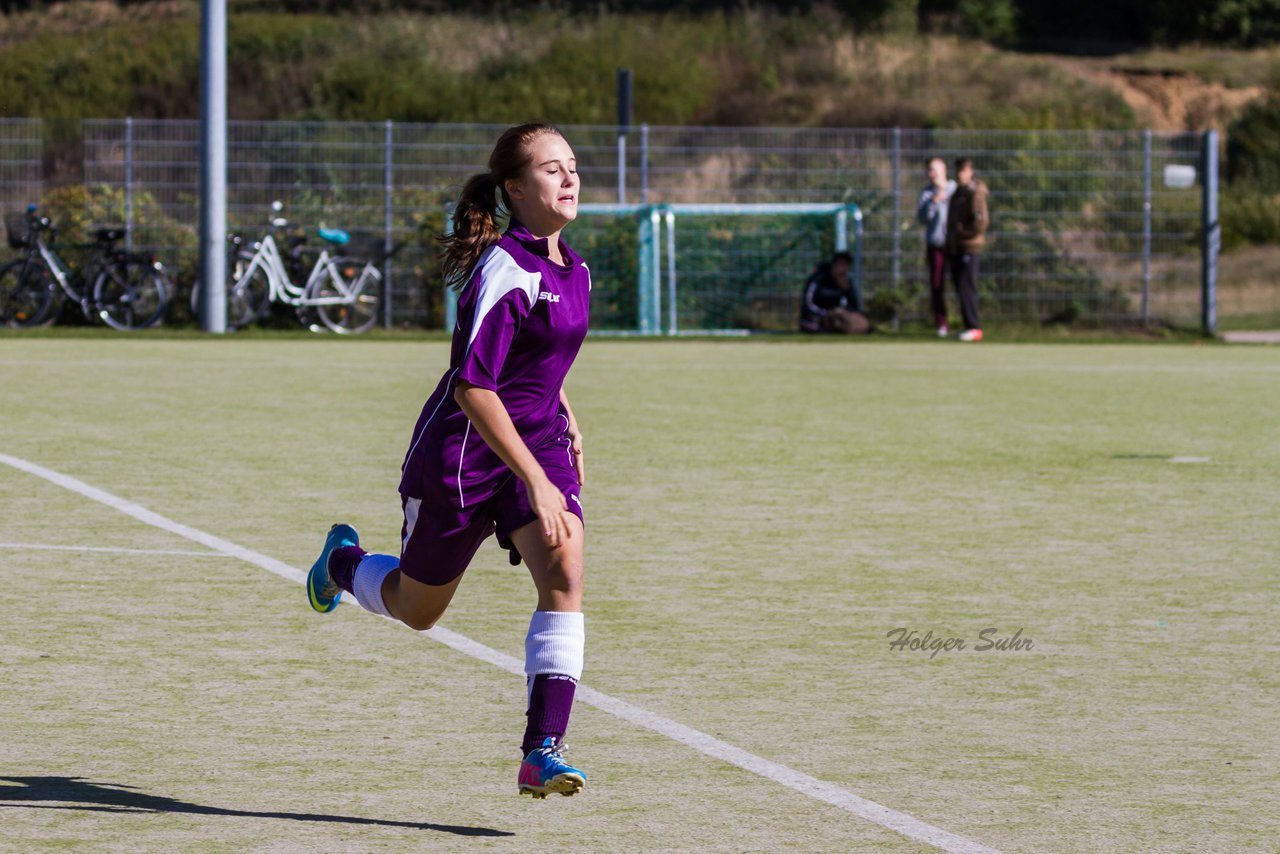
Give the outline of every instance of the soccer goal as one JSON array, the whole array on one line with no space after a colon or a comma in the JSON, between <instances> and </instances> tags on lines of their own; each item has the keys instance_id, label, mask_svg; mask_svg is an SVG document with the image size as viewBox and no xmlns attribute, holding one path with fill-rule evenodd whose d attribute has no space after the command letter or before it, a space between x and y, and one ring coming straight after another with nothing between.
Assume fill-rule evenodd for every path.
<instances>
[{"instance_id":1,"label":"soccer goal","mask_svg":"<svg viewBox=\"0 0 1280 854\"><path fill-rule=\"evenodd\" d=\"M794 331L797 327L802 286L819 262L829 260L834 251L848 251L853 256L852 281L860 302L862 263L862 212L853 204L674 204L661 207L663 261L657 276L659 286L652 301L652 330L669 335L762 331Z\"/></svg>"},{"instance_id":2,"label":"soccer goal","mask_svg":"<svg viewBox=\"0 0 1280 854\"><path fill-rule=\"evenodd\" d=\"M690 204L644 205L583 204L566 238L591 268L593 287L591 305L593 333L634 335L745 334L755 331L794 331L797 327L800 295L807 277L836 251L848 251L854 258L852 276L856 293L862 293L862 211L854 204ZM446 329L453 329L456 295L446 292Z\"/></svg>"},{"instance_id":3,"label":"soccer goal","mask_svg":"<svg viewBox=\"0 0 1280 854\"><path fill-rule=\"evenodd\" d=\"M795 331L803 284L819 262L828 260L834 251L847 251L854 256L853 275L855 291L861 292L862 252L862 212L854 204L674 204L651 206L583 204L573 230L573 243L591 266L593 274L592 331L649 335L712 334L744 334L754 331Z\"/></svg>"}]
</instances>

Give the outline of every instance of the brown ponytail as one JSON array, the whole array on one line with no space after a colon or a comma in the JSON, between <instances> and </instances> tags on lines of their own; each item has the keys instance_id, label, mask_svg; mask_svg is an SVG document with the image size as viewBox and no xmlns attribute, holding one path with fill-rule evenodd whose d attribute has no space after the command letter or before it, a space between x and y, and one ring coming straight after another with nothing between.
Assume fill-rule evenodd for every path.
<instances>
[{"instance_id":1,"label":"brown ponytail","mask_svg":"<svg viewBox=\"0 0 1280 854\"><path fill-rule=\"evenodd\" d=\"M544 133L562 134L554 126L543 123L527 123L507 129L499 138L489 158L489 171L469 178L463 187L457 204L452 215L453 231L441 238L441 266L446 284L460 290L467 282L476 264L486 249L501 238L496 222L501 208L510 211L511 204L505 189L505 181L519 179L530 160L529 147L535 138Z\"/></svg>"}]
</instances>

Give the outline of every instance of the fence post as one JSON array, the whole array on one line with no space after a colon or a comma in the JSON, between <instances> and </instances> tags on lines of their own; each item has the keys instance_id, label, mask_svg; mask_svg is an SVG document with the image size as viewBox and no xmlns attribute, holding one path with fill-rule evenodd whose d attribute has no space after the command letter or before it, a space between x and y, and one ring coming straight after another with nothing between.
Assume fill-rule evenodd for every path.
<instances>
[{"instance_id":1,"label":"fence post","mask_svg":"<svg viewBox=\"0 0 1280 854\"><path fill-rule=\"evenodd\" d=\"M1142 324L1147 325L1150 321L1150 313L1149 306L1150 300L1152 229L1153 204L1152 199L1152 131L1146 128L1143 133L1143 173L1144 177L1143 194L1143 239L1142 262L1142 299L1141 308Z\"/></svg>"},{"instance_id":2,"label":"fence post","mask_svg":"<svg viewBox=\"0 0 1280 854\"><path fill-rule=\"evenodd\" d=\"M641 124L641 157L640 161L641 179L641 204L648 204L648 179L649 157L649 127L647 123Z\"/></svg>"},{"instance_id":3,"label":"fence post","mask_svg":"<svg viewBox=\"0 0 1280 854\"><path fill-rule=\"evenodd\" d=\"M630 132L633 93L632 72L630 68L618 68L617 73L617 119L618 195L618 204L626 204L626 135Z\"/></svg>"},{"instance_id":4,"label":"fence post","mask_svg":"<svg viewBox=\"0 0 1280 854\"><path fill-rule=\"evenodd\" d=\"M892 241L891 278L895 301L900 289L901 265L900 191L901 163L901 127L894 127L892 137L893 142L892 153ZM895 310L893 324L894 329L898 329L898 313Z\"/></svg>"},{"instance_id":5,"label":"fence post","mask_svg":"<svg viewBox=\"0 0 1280 854\"><path fill-rule=\"evenodd\" d=\"M392 261L391 254L393 243L393 121L389 119L385 121L385 152L384 175L385 206L384 215L384 252L385 256L383 272L384 305L384 329L390 330L392 326Z\"/></svg>"},{"instance_id":6,"label":"fence post","mask_svg":"<svg viewBox=\"0 0 1280 854\"><path fill-rule=\"evenodd\" d=\"M1221 240L1218 203L1218 134L1214 129L1204 133L1201 158L1203 199L1202 206L1202 332L1206 335L1213 335L1216 331L1216 293L1218 270L1218 257Z\"/></svg>"},{"instance_id":7,"label":"fence post","mask_svg":"<svg viewBox=\"0 0 1280 854\"><path fill-rule=\"evenodd\" d=\"M124 178L125 190L125 243L126 251L131 252L133 248L132 233L132 182L133 160L133 123L131 116L125 118L125 174Z\"/></svg>"}]
</instances>

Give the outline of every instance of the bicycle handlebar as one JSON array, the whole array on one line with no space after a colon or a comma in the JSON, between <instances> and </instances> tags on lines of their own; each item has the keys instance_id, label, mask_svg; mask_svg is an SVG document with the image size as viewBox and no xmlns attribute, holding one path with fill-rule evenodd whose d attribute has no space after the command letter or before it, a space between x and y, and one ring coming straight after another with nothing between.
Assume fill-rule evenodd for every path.
<instances>
[{"instance_id":1,"label":"bicycle handlebar","mask_svg":"<svg viewBox=\"0 0 1280 854\"><path fill-rule=\"evenodd\" d=\"M49 216L37 216L38 205L34 203L29 203L26 208L26 213L27 219L33 231L45 230L56 231Z\"/></svg>"}]
</instances>

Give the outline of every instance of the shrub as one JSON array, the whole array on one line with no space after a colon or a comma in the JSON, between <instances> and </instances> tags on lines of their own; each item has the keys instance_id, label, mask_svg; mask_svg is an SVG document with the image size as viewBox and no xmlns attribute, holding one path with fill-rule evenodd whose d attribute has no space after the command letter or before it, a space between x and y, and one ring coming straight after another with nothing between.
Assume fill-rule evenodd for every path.
<instances>
[{"instance_id":1,"label":"shrub","mask_svg":"<svg viewBox=\"0 0 1280 854\"><path fill-rule=\"evenodd\" d=\"M1228 175L1233 185L1248 183L1265 190L1280 191L1280 93L1273 93L1270 97L1252 104L1227 128L1227 157Z\"/></svg>"},{"instance_id":2,"label":"shrub","mask_svg":"<svg viewBox=\"0 0 1280 854\"><path fill-rule=\"evenodd\" d=\"M1247 244L1261 245L1266 244L1280 245L1280 193L1263 191L1238 182L1222 194L1220 215L1221 219L1223 247L1229 250Z\"/></svg>"},{"instance_id":3,"label":"shrub","mask_svg":"<svg viewBox=\"0 0 1280 854\"><path fill-rule=\"evenodd\" d=\"M1018 34L1018 10L1013 0L959 0L958 11L966 31L971 35L994 44L1008 45L1014 42Z\"/></svg>"}]
</instances>

